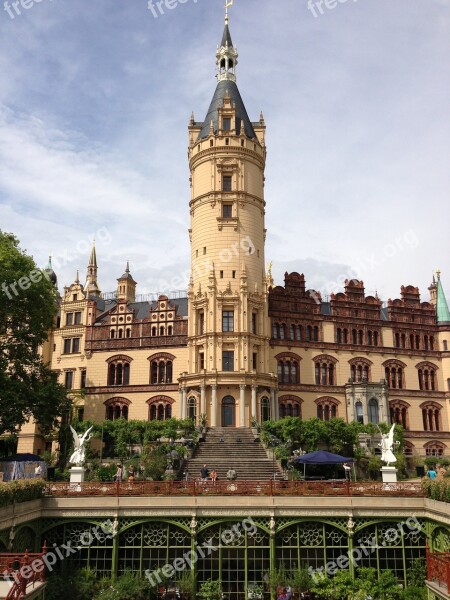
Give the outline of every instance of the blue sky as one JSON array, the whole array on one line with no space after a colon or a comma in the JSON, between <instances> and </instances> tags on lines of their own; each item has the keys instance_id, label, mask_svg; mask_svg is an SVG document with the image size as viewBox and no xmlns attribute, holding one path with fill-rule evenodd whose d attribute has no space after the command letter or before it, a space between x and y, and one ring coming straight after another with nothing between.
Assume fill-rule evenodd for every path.
<instances>
[{"instance_id":1,"label":"blue sky","mask_svg":"<svg viewBox=\"0 0 450 600\"><path fill-rule=\"evenodd\" d=\"M232 38L239 51L238 84L251 119L257 120L262 109L267 123L268 160L266 174L267 228L266 261L272 260L276 283L282 283L285 270L305 272L308 288L339 291L345 278L363 278L368 294L377 292L383 300L400 296L400 285L419 285L425 302L433 270L440 267L445 290L450 297L449 223L450 159L450 0L336 0L334 8L308 9L308 0L236 0L229 13ZM40 0L11 18L0 2L0 229L14 232L40 265L52 253L60 287L73 282L77 268L83 281L91 239L96 236L101 290L113 291L128 259L140 293L184 289L189 268L187 126L192 110L197 120L203 120L215 89L215 51L223 30L223 0L187 0L155 18L144 0Z\"/></svg>"}]
</instances>

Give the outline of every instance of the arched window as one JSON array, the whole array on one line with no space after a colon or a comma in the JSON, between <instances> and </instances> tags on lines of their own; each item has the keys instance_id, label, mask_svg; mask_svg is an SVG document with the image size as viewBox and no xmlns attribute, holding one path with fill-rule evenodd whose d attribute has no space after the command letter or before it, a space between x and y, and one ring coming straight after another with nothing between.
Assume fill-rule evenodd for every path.
<instances>
[{"instance_id":1,"label":"arched window","mask_svg":"<svg viewBox=\"0 0 450 600\"><path fill-rule=\"evenodd\" d=\"M147 358L150 362L150 383L153 385L171 384L173 380L173 361L175 357L173 355L166 353L160 353Z\"/></svg>"},{"instance_id":2,"label":"arched window","mask_svg":"<svg viewBox=\"0 0 450 600\"><path fill-rule=\"evenodd\" d=\"M128 419L129 406L131 403L128 399L124 398L115 397L108 400L104 402L105 407L106 411L105 417L107 420Z\"/></svg>"},{"instance_id":3,"label":"arched window","mask_svg":"<svg viewBox=\"0 0 450 600\"><path fill-rule=\"evenodd\" d=\"M266 396L265 396L261 398L261 422L265 422L270 420L271 416L270 403L270 399Z\"/></svg>"},{"instance_id":4,"label":"arched window","mask_svg":"<svg viewBox=\"0 0 450 600\"><path fill-rule=\"evenodd\" d=\"M297 325L296 332L297 337L297 341L302 341L302 327L301 325Z\"/></svg>"},{"instance_id":5,"label":"arched window","mask_svg":"<svg viewBox=\"0 0 450 600\"><path fill-rule=\"evenodd\" d=\"M302 400L294 396L284 395L285 396L280 396L278 400L279 404L279 414L280 418L287 417L301 417L301 404Z\"/></svg>"},{"instance_id":6,"label":"arched window","mask_svg":"<svg viewBox=\"0 0 450 600\"><path fill-rule=\"evenodd\" d=\"M313 337L313 333L312 328L311 326L307 326L306 329L306 341L308 342L312 341Z\"/></svg>"},{"instance_id":7,"label":"arched window","mask_svg":"<svg viewBox=\"0 0 450 600\"><path fill-rule=\"evenodd\" d=\"M132 329L128 328L126 330L126 337L129 338L131 337L131 330Z\"/></svg>"},{"instance_id":8,"label":"arched window","mask_svg":"<svg viewBox=\"0 0 450 600\"><path fill-rule=\"evenodd\" d=\"M408 410L410 406L409 404L403 401L399 400L395 400L390 402L390 410L391 422L401 425L405 430L409 430L409 419Z\"/></svg>"},{"instance_id":9,"label":"arched window","mask_svg":"<svg viewBox=\"0 0 450 600\"><path fill-rule=\"evenodd\" d=\"M436 374L437 368L434 364L427 362L422 362L415 366L418 370L419 390L428 390L435 391L437 388L437 379Z\"/></svg>"},{"instance_id":10,"label":"arched window","mask_svg":"<svg viewBox=\"0 0 450 600\"><path fill-rule=\"evenodd\" d=\"M113 386L122 386L129 385L130 381L130 364L132 360L131 357L126 356L122 355L118 355L109 359L108 360L108 385Z\"/></svg>"},{"instance_id":11,"label":"arched window","mask_svg":"<svg viewBox=\"0 0 450 600\"><path fill-rule=\"evenodd\" d=\"M352 331L352 344L356 345L357 343L357 331L358 330L354 329Z\"/></svg>"},{"instance_id":12,"label":"arched window","mask_svg":"<svg viewBox=\"0 0 450 600\"><path fill-rule=\"evenodd\" d=\"M364 335L362 330L359 330L358 333L358 341L359 345L363 345L364 341Z\"/></svg>"},{"instance_id":13,"label":"arched window","mask_svg":"<svg viewBox=\"0 0 450 600\"><path fill-rule=\"evenodd\" d=\"M187 403L187 418L191 419L195 421L196 421L197 413L197 401L195 397L189 397Z\"/></svg>"},{"instance_id":14,"label":"arched window","mask_svg":"<svg viewBox=\"0 0 450 600\"><path fill-rule=\"evenodd\" d=\"M317 417L322 420L327 421L333 418L337 418L338 414L338 407L339 401L334 398L330 397L323 397L314 401L317 405Z\"/></svg>"},{"instance_id":15,"label":"arched window","mask_svg":"<svg viewBox=\"0 0 450 600\"><path fill-rule=\"evenodd\" d=\"M368 414L369 422L371 423L378 424L379 422L379 405L377 399L373 398L369 400L368 407Z\"/></svg>"},{"instance_id":16,"label":"arched window","mask_svg":"<svg viewBox=\"0 0 450 600\"><path fill-rule=\"evenodd\" d=\"M273 323L273 332L272 330L273 339L279 339L280 335L279 334L279 326L277 323Z\"/></svg>"},{"instance_id":17,"label":"arched window","mask_svg":"<svg viewBox=\"0 0 450 600\"><path fill-rule=\"evenodd\" d=\"M319 355L321 356L314 357L313 360L315 364L315 383L318 385L335 385L335 365L337 361L334 357L327 355Z\"/></svg>"},{"instance_id":18,"label":"arched window","mask_svg":"<svg viewBox=\"0 0 450 600\"><path fill-rule=\"evenodd\" d=\"M393 389L402 389L405 387L404 374L404 370L407 364L395 359L391 359L384 362L383 365L385 369L385 378L388 386Z\"/></svg>"},{"instance_id":19,"label":"arched window","mask_svg":"<svg viewBox=\"0 0 450 600\"><path fill-rule=\"evenodd\" d=\"M111 339L115 339L115 330L113 329L111 329L110 333L110 337Z\"/></svg>"},{"instance_id":20,"label":"arched window","mask_svg":"<svg viewBox=\"0 0 450 600\"><path fill-rule=\"evenodd\" d=\"M434 442L429 442L424 445L426 456L429 456L442 457L445 453L447 447L444 443L433 441Z\"/></svg>"},{"instance_id":21,"label":"arched window","mask_svg":"<svg viewBox=\"0 0 450 600\"><path fill-rule=\"evenodd\" d=\"M278 362L278 380L279 384L295 384L299 383L299 365L297 361L290 359L286 359Z\"/></svg>"},{"instance_id":22,"label":"arched window","mask_svg":"<svg viewBox=\"0 0 450 600\"><path fill-rule=\"evenodd\" d=\"M164 326L160 326L159 335L161 336L165 336L165 328Z\"/></svg>"},{"instance_id":23,"label":"arched window","mask_svg":"<svg viewBox=\"0 0 450 600\"><path fill-rule=\"evenodd\" d=\"M156 396L151 398L146 402L149 406L149 421L157 420L162 421L171 418L172 414L172 405L175 401L173 399L167 396Z\"/></svg>"},{"instance_id":24,"label":"arched window","mask_svg":"<svg viewBox=\"0 0 450 600\"><path fill-rule=\"evenodd\" d=\"M343 331L343 343L346 344L348 343L348 329L344 328Z\"/></svg>"},{"instance_id":25,"label":"arched window","mask_svg":"<svg viewBox=\"0 0 450 600\"><path fill-rule=\"evenodd\" d=\"M338 328L337 331L337 336L336 340L338 344L341 344L342 342L342 332L341 328Z\"/></svg>"},{"instance_id":26,"label":"arched window","mask_svg":"<svg viewBox=\"0 0 450 600\"><path fill-rule=\"evenodd\" d=\"M441 414L442 410L442 406L434 402L426 402L421 405L424 431L442 431L442 418Z\"/></svg>"},{"instance_id":27,"label":"arched window","mask_svg":"<svg viewBox=\"0 0 450 600\"><path fill-rule=\"evenodd\" d=\"M361 401L357 401L359 402L356 402L355 407L356 419L358 423L364 423L363 410L362 402Z\"/></svg>"},{"instance_id":28,"label":"arched window","mask_svg":"<svg viewBox=\"0 0 450 600\"><path fill-rule=\"evenodd\" d=\"M121 339L123 338L123 330L121 327L118 331L118 338Z\"/></svg>"},{"instance_id":29,"label":"arched window","mask_svg":"<svg viewBox=\"0 0 450 600\"><path fill-rule=\"evenodd\" d=\"M355 382L362 383L366 383L371 381L371 367L373 363L369 360L365 358L360 357L349 360L350 368L350 376Z\"/></svg>"},{"instance_id":30,"label":"arched window","mask_svg":"<svg viewBox=\"0 0 450 600\"><path fill-rule=\"evenodd\" d=\"M295 326L291 324L290 327L290 340L294 341L295 339Z\"/></svg>"},{"instance_id":31,"label":"arched window","mask_svg":"<svg viewBox=\"0 0 450 600\"><path fill-rule=\"evenodd\" d=\"M153 337L157 336L157 327L155 326L153 326L151 330L151 334Z\"/></svg>"}]
</instances>

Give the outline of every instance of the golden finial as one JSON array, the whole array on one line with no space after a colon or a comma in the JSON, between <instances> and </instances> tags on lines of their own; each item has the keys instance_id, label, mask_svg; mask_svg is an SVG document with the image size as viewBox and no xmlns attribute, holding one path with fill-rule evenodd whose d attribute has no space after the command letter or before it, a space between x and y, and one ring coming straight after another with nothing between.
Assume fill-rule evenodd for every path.
<instances>
[{"instance_id":1,"label":"golden finial","mask_svg":"<svg viewBox=\"0 0 450 600\"><path fill-rule=\"evenodd\" d=\"M225 24L227 25L229 20L228 13L228 8L232 6L234 1L235 0L226 0L225 9L226 13L225 14Z\"/></svg>"}]
</instances>

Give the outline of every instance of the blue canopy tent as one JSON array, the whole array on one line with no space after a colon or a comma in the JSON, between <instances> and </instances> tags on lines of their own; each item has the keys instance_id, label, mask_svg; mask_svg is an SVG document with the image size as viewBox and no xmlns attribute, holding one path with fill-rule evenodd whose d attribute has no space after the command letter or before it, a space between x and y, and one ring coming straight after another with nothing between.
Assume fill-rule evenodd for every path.
<instances>
[{"instance_id":1,"label":"blue canopy tent","mask_svg":"<svg viewBox=\"0 0 450 600\"><path fill-rule=\"evenodd\" d=\"M295 459L294 463L304 465L304 476L306 479L306 464L323 465L335 465L354 462L353 458L340 456L341 455L334 454L327 451L320 450L318 451L312 452L299 457Z\"/></svg>"},{"instance_id":2,"label":"blue canopy tent","mask_svg":"<svg viewBox=\"0 0 450 600\"><path fill-rule=\"evenodd\" d=\"M21 479L27 479L36 478L35 469L39 464L42 470L41 477L47 477L47 464L40 456L28 453L24 453L8 457L0 461L3 474L3 481L11 481Z\"/></svg>"}]
</instances>

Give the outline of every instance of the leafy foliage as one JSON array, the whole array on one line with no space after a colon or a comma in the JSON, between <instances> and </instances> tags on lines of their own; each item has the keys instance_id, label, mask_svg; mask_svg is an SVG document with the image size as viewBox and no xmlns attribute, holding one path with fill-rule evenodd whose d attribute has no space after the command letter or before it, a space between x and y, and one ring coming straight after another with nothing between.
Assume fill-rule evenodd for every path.
<instances>
[{"instance_id":1,"label":"leafy foliage","mask_svg":"<svg viewBox=\"0 0 450 600\"><path fill-rule=\"evenodd\" d=\"M197 595L198 598L202 598L204 600L222 600L222 585L221 581L213 581L209 579L200 586L200 589Z\"/></svg>"},{"instance_id":2,"label":"leafy foliage","mask_svg":"<svg viewBox=\"0 0 450 600\"><path fill-rule=\"evenodd\" d=\"M53 324L56 313L56 298L54 286L38 269L33 259L20 249L18 240L12 235L0 231L0 419L0 434L7 432L15 433L29 418L34 418L40 425L44 433L50 432L56 424L56 420L69 405L65 388L57 383L57 375L51 372L44 363L39 353L39 347L44 343Z\"/></svg>"},{"instance_id":3,"label":"leafy foliage","mask_svg":"<svg viewBox=\"0 0 450 600\"><path fill-rule=\"evenodd\" d=\"M44 494L45 485L46 485L45 481L40 479L29 479L31 480L21 479L23 480L1 483L0 484L0 507L11 505L14 503L20 503L42 498Z\"/></svg>"}]
</instances>

